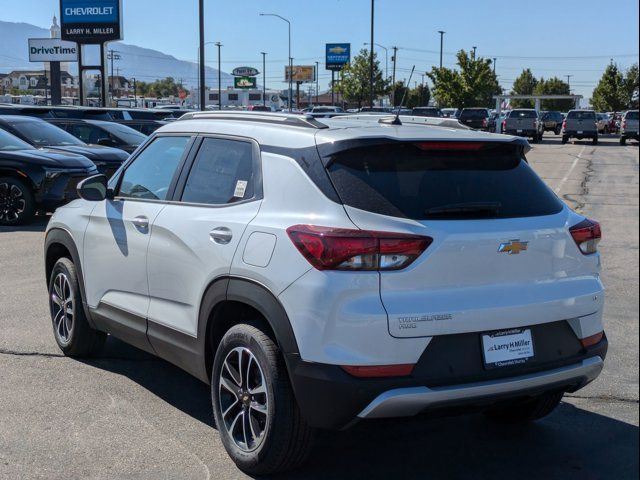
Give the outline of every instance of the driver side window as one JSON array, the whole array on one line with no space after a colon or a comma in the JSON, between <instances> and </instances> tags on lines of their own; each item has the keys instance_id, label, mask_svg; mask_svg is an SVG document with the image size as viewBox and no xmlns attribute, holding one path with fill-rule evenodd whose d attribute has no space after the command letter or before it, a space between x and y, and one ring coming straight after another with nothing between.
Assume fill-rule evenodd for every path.
<instances>
[{"instance_id":1,"label":"driver side window","mask_svg":"<svg viewBox=\"0 0 640 480\"><path fill-rule=\"evenodd\" d=\"M170 136L166 137L158 137L137 156L124 172L118 193L118 197L157 200L166 200L168 195L170 186L190 139L188 136Z\"/></svg>"}]
</instances>

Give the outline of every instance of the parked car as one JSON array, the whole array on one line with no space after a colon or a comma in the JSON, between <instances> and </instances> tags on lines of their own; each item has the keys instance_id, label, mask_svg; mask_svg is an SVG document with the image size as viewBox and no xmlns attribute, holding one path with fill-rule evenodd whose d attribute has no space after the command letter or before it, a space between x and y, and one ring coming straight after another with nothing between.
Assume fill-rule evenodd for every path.
<instances>
[{"instance_id":1,"label":"parked car","mask_svg":"<svg viewBox=\"0 0 640 480\"><path fill-rule=\"evenodd\" d=\"M127 126L112 122L97 120L67 119L49 119L49 123L58 126L84 142L91 145L101 145L120 149L125 151L130 154L141 144L146 140L147 136Z\"/></svg>"},{"instance_id":2,"label":"parked car","mask_svg":"<svg viewBox=\"0 0 640 480\"><path fill-rule=\"evenodd\" d=\"M31 222L37 211L51 211L77 197L76 185L82 180L98 173L94 164L84 156L75 154L46 149L37 149L24 141L4 130L0 129L0 225L18 225Z\"/></svg>"},{"instance_id":3,"label":"parked car","mask_svg":"<svg viewBox=\"0 0 640 480\"><path fill-rule=\"evenodd\" d=\"M248 111L259 111L270 112L272 111L271 107L264 105L249 105L247 108Z\"/></svg>"},{"instance_id":4,"label":"parked car","mask_svg":"<svg viewBox=\"0 0 640 480\"><path fill-rule=\"evenodd\" d=\"M626 112L622 118L620 129L620 145L626 145L627 139L635 139L637 142L639 139L639 110L631 110Z\"/></svg>"},{"instance_id":5,"label":"parked car","mask_svg":"<svg viewBox=\"0 0 640 480\"><path fill-rule=\"evenodd\" d=\"M604 113L598 113L596 114L596 118L598 133L601 134L608 134L609 130L610 120L608 115Z\"/></svg>"},{"instance_id":6,"label":"parked car","mask_svg":"<svg viewBox=\"0 0 640 480\"><path fill-rule=\"evenodd\" d=\"M588 138L592 139L592 144L597 145L598 141L598 132L596 114L593 110L572 110L567 113L565 121L563 122L562 135L562 144L567 143L569 139L574 138L581 139Z\"/></svg>"},{"instance_id":7,"label":"parked car","mask_svg":"<svg viewBox=\"0 0 640 480\"><path fill-rule=\"evenodd\" d=\"M604 293L600 275L599 224L573 211L545 185L526 161L527 143L525 139L419 125L384 126L366 116L351 122L294 115L200 112L160 128L109 182L101 175L85 180L78 189L83 200L54 214L47 227L44 258L54 338L64 355L82 356L94 353L108 333L176 364L211 385L212 406L221 442L238 467L254 476L295 468L306 458L316 428L341 429L365 419L412 416L424 411L479 410L500 422L529 422L545 416L557 408L565 392L575 392L599 376L608 349L602 323Z\"/></svg>"},{"instance_id":8,"label":"parked car","mask_svg":"<svg viewBox=\"0 0 640 480\"><path fill-rule=\"evenodd\" d=\"M47 148L53 150L83 155L93 162L100 172L110 177L130 155L124 151L110 147L95 145L88 145L64 130L41 119L24 116L0 116L0 129L7 131L37 148Z\"/></svg>"},{"instance_id":9,"label":"parked car","mask_svg":"<svg viewBox=\"0 0 640 480\"><path fill-rule=\"evenodd\" d=\"M510 135L514 135L532 138L533 142L537 143L542 140L544 132L543 122L539 119L538 112L534 109L513 109L508 116L503 122L503 133Z\"/></svg>"},{"instance_id":10,"label":"parked car","mask_svg":"<svg viewBox=\"0 0 640 480\"><path fill-rule=\"evenodd\" d=\"M495 119L492 120L489 109L483 108L465 108L460 112L459 121L463 124L473 129L486 131L495 132Z\"/></svg>"},{"instance_id":11,"label":"parked car","mask_svg":"<svg viewBox=\"0 0 640 480\"><path fill-rule=\"evenodd\" d=\"M564 119L564 117L561 112L555 111L547 111L542 114L541 118L544 128L544 132L551 131L556 135L560 135L562 130L562 126Z\"/></svg>"},{"instance_id":12,"label":"parked car","mask_svg":"<svg viewBox=\"0 0 640 480\"><path fill-rule=\"evenodd\" d=\"M439 108L435 107L414 107L412 111L411 115L415 116L434 117L438 117L440 118L444 116Z\"/></svg>"},{"instance_id":13,"label":"parked car","mask_svg":"<svg viewBox=\"0 0 640 480\"><path fill-rule=\"evenodd\" d=\"M441 110L445 118L459 118L460 114L460 110L456 108L442 108Z\"/></svg>"}]
</instances>

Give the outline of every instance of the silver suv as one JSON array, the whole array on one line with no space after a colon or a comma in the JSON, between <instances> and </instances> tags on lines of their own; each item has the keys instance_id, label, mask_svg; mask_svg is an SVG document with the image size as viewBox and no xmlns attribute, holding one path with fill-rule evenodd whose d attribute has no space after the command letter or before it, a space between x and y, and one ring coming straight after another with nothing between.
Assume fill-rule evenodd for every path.
<instances>
[{"instance_id":1,"label":"silver suv","mask_svg":"<svg viewBox=\"0 0 640 480\"><path fill-rule=\"evenodd\" d=\"M626 139L632 139L639 140L639 110L630 110L625 113L621 121L620 130L620 145L626 145Z\"/></svg>"},{"instance_id":2,"label":"silver suv","mask_svg":"<svg viewBox=\"0 0 640 480\"><path fill-rule=\"evenodd\" d=\"M587 138L591 138L594 145L598 145L598 127L596 113L592 110L570 110L567 114L562 126L562 143L565 144L572 138L582 139Z\"/></svg>"},{"instance_id":3,"label":"silver suv","mask_svg":"<svg viewBox=\"0 0 640 480\"><path fill-rule=\"evenodd\" d=\"M46 230L45 265L54 338L65 355L79 356L93 354L110 334L173 363L211 385L212 408L220 438L230 456L242 470L257 475L290 469L304 461L316 429L341 429L365 419L409 416L446 407L479 409L497 421L528 422L551 413L565 393L578 390L599 376L608 347L602 321L604 294L600 279L599 224L571 211L532 170L525 159L529 144L521 138L457 129L411 124L369 115L361 120L341 117L319 121L311 117L270 113L191 113L159 129L108 182L104 176L90 177L78 187L82 198L56 211Z\"/></svg>"}]
</instances>

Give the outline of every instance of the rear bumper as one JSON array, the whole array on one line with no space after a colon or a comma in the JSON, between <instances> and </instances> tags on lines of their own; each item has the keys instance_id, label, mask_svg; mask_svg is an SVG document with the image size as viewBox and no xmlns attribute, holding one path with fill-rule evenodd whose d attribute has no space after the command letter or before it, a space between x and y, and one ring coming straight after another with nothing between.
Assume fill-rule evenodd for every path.
<instances>
[{"instance_id":1,"label":"rear bumper","mask_svg":"<svg viewBox=\"0 0 640 480\"><path fill-rule=\"evenodd\" d=\"M527 137L534 137L538 135L539 134L537 130L530 130L524 129L521 131L516 130L512 129L506 129L504 133L508 135Z\"/></svg>"},{"instance_id":2,"label":"rear bumper","mask_svg":"<svg viewBox=\"0 0 640 480\"><path fill-rule=\"evenodd\" d=\"M639 140L640 137L639 132L629 131L621 131L620 136L626 139L632 139Z\"/></svg>"},{"instance_id":3,"label":"rear bumper","mask_svg":"<svg viewBox=\"0 0 640 480\"><path fill-rule=\"evenodd\" d=\"M421 387L403 388L386 391L378 396L363 410L357 415L361 419L413 416L426 409L445 405L450 406L476 402L488 399L492 401L525 395L529 395L554 389L569 391L574 391L584 386L595 379L602 370L604 363L602 357L597 356L584 360L580 363L543 372L505 379L461 385L435 388Z\"/></svg>"},{"instance_id":4,"label":"rear bumper","mask_svg":"<svg viewBox=\"0 0 640 480\"><path fill-rule=\"evenodd\" d=\"M302 361L298 355L287 355L288 369L298 405L305 420L313 427L334 430L346 428L361 419L410 416L426 411L454 408L461 412L488 408L501 402L549 391L576 391L595 379L601 371L608 347L606 336L598 344L588 348L577 347L577 351L567 352L568 344L549 345L549 350L564 351L552 361L546 361L526 367L485 370L477 354L464 347L453 352L454 362L441 353L452 348L447 336L443 336L439 347L426 349L411 376L391 378L357 378L347 374L340 366ZM550 332L552 338L557 332ZM471 340L465 337L462 342ZM467 367L462 364L474 364Z\"/></svg>"},{"instance_id":5,"label":"rear bumper","mask_svg":"<svg viewBox=\"0 0 640 480\"><path fill-rule=\"evenodd\" d=\"M593 138L598 136L598 131L596 130L582 131L582 133L578 133L577 131L567 130L566 130L562 132L563 136L566 136L572 138L579 138L577 139L586 138Z\"/></svg>"}]
</instances>

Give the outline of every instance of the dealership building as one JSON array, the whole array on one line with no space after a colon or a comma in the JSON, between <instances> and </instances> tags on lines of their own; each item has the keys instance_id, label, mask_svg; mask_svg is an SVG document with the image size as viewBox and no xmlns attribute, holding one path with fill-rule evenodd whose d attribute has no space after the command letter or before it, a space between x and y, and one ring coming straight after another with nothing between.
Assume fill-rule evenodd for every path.
<instances>
[{"instance_id":1,"label":"dealership building","mask_svg":"<svg viewBox=\"0 0 640 480\"><path fill-rule=\"evenodd\" d=\"M239 89L230 87L221 91L222 101L223 108L238 108L247 107L251 105L261 105L265 104L274 109L278 109L283 108L286 103L286 94L284 98L279 90L266 90L266 103L263 99L263 89ZM219 94L217 88L206 88L205 92L206 106L215 106L219 105ZM191 89L190 95L187 99L187 104L195 105L198 101L199 95L198 88Z\"/></svg>"}]
</instances>

